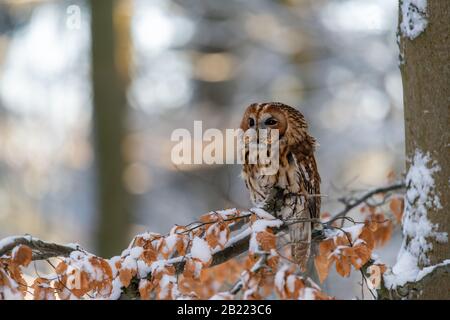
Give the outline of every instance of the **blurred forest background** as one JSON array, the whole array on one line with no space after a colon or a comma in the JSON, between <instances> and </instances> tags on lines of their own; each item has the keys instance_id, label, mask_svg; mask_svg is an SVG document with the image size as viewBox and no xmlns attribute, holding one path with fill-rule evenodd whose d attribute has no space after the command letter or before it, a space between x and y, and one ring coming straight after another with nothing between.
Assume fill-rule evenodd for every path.
<instances>
[{"instance_id":1,"label":"blurred forest background","mask_svg":"<svg viewBox=\"0 0 450 320\"><path fill-rule=\"evenodd\" d=\"M396 37L398 0L155 0L77 1L0 0L0 237L28 233L55 242L77 242L87 249L105 257L119 254L135 234L146 230L165 233L175 224L188 224L207 211L232 207L250 207L248 193L239 177L240 165L203 165L175 167L170 160L172 130L179 128L193 130L193 120L203 120L203 128L237 128L245 107L252 102L279 101L298 107L309 121L312 134L319 140L318 163L323 181L323 211L336 212L340 195L385 184L389 171L400 173L404 170L404 136L402 92ZM325 285L327 293L352 298L360 290L357 273L354 281L331 276ZM398 250L400 237L398 229L393 240L383 250L385 262L392 263Z\"/></svg>"}]
</instances>

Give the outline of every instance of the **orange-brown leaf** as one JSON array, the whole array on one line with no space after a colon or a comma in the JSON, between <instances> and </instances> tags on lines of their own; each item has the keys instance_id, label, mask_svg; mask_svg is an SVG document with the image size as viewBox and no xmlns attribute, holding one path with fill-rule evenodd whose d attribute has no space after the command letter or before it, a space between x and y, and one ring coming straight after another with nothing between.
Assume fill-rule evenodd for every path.
<instances>
[{"instance_id":1,"label":"orange-brown leaf","mask_svg":"<svg viewBox=\"0 0 450 320\"><path fill-rule=\"evenodd\" d=\"M342 277L346 277L349 276L351 268L350 265L350 261L349 257L343 255L338 258L335 259L336 269L336 270Z\"/></svg>"},{"instance_id":2,"label":"orange-brown leaf","mask_svg":"<svg viewBox=\"0 0 450 320\"><path fill-rule=\"evenodd\" d=\"M270 230L259 232L256 235L256 239L258 243L262 250L269 252L271 249L275 249L276 245L276 237L274 233Z\"/></svg>"},{"instance_id":3,"label":"orange-brown leaf","mask_svg":"<svg viewBox=\"0 0 450 320\"><path fill-rule=\"evenodd\" d=\"M128 287L134 275L131 269L121 269L119 272L119 278L121 282L124 287Z\"/></svg>"},{"instance_id":4,"label":"orange-brown leaf","mask_svg":"<svg viewBox=\"0 0 450 320\"><path fill-rule=\"evenodd\" d=\"M32 252L31 248L25 245L20 245L13 250L13 254L12 259L13 263L23 266L27 267L32 260Z\"/></svg>"},{"instance_id":5,"label":"orange-brown leaf","mask_svg":"<svg viewBox=\"0 0 450 320\"><path fill-rule=\"evenodd\" d=\"M329 258L325 255L318 255L320 256L316 256L315 260L314 260L317 273L319 277L319 281L322 283L327 277L328 276L330 267L332 263L332 259Z\"/></svg>"},{"instance_id":6,"label":"orange-brown leaf","mask_svg":"<svg viewBox=\"0 0 450 320\"><path fill-rule=\"evenodd\" d=\"M404 209L404 199L402 198L393 198L390 202L389 206L397 221L397 222L401 222L402 217Z\"/></svg>"}]
</instances>

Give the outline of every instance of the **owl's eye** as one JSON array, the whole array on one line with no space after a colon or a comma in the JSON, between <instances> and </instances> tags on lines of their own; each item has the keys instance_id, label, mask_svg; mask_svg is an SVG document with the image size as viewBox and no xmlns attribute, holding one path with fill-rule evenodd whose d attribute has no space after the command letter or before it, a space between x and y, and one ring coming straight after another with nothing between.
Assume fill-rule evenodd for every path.
<instances>
[{"instance_id":1,"label":"owl's eye","mask_svg":"<svg viewBox=\"0 0 450 320\"><path fill-rule=\"evenodd\" d=\"M279 122L274 118L270 118L265 121L265 125L271 126L274 125L275 125Z\"/></svg>"},{"instance_id":2,"label":"owl's eye","mask_svg":"<svg viewBox=\"0 0 450 320\"><path fill-rule=\"evenodd\" d=\"M255 120L253 118L249 118L248 123L249 123L249 127L253 127L255 124Z\"/></svg>"}]
</instances>

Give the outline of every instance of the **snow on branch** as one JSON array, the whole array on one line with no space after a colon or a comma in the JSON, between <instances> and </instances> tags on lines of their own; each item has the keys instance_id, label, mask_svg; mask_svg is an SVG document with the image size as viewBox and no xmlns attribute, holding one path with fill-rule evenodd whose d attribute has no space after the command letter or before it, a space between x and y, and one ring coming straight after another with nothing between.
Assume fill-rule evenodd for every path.
<instances>
[{"instance_id":1,"label":"snow on branch","mask_svg":"<svg viewBox=\"0 0 450 320\"><path fill-rule=\"evenodd\" d=\"M12 237L0 241L0 299L32 298L37 299L203 299L258 299L277 296L283 299L326 299L330 298L292 262L288 246L282 240L288 226L298 223L312 223L314 228L312 240L319 244L314 260L321 283L326 277L333 264L340 275L348 276L353 268L363 273L372 265L385 269L381 264L374 261L372 251L376 245L385 242L392 230L392 223L378 210L385 204L389 204L389 210L397 220L402 211L403 198L394 193L404 187L402 183L394 183L389 186L372 190L358 196L353 195L341 201L345 207L331 219L294 219L283 221L276 217L280 209L279 190L274 190L263 208L256 208L246 211L234 209L214 211L201 216L199 220L186 226L174 226L167 235L148 232L136 236L127 248L119 256L103 259L85 251L76 244L62 245L46 242L30 236ZM26 281L21 270L35 260L46 260L54 272L49 276L36 275L31 284ZM346 216L348 211L360 206L363 221L358 222ZM351 222L348 228L338 224L343 220ZM50 261L51 257L59 257L57 266Z\"/></svg>"}]
</instances>

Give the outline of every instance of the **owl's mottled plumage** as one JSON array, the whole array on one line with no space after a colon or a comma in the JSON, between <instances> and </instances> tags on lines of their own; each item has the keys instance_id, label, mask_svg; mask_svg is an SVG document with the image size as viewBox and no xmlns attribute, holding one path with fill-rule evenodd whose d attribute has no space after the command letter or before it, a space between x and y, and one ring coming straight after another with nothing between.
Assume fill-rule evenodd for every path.
<instances>
[{"instance_id":1,"label":"owl's mottled plumage","mask_svg":"<svg viewBox=\"0 0 450 320\"><path fill-rule=\"evenodd\" d=\"M281 103L272 102L268 103L256 103L249 106L244 115L240 127L245 131L251 128L258 130L263 128L268 130L279 129L279 169L274 175L265 175L260 164L249 164L247 160L244 164L242 173L247 187L250 192L252 202L257 206L262 206L268 198L273 188L281 189L283 193L283 207L277 215L284 220L295 219L310 219L319 217L321 200L320 195L320 177L318 172L314 155L316 141L308 132L308 126L302 114L298 110ZM289 227L292 256L293 260L304 270L310 254L310 247L312 223L297 223Z\"/></svg>"}]
</instances>

